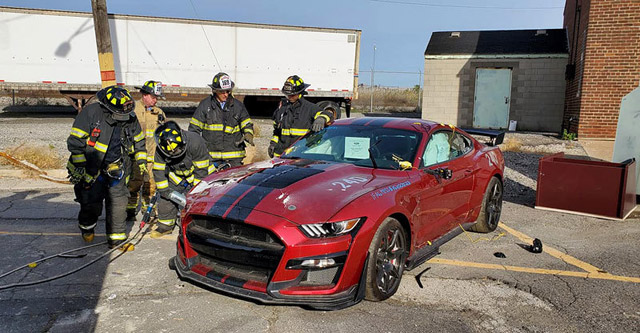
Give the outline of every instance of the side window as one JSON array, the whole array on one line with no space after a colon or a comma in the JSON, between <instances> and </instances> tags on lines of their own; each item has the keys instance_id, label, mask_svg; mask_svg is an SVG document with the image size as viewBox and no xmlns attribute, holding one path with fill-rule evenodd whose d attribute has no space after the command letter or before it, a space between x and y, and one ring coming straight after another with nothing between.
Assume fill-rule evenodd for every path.
<instances>
[{"instance_id":1,"label":"side window","mask_svg":"<svg viewBox=\"0 0 640 333\"><path fill-rule=\"evenodd\" d=\"M450 152L451 145L449 140L452 133L449 131L438 131L440 132L433 133L430 138L425 149L422 159L423 167L432 165L440 163L449 160Z\"/></svg>"},{"instance_id":2,"label":"side window","mask_svg":"<svg viewBox=\"0 0 640 333\"><path fill-rule=\"evenodd\" d=\"M470 139L459 133L455 133L455 135L451 143L451 151L450 158L452 159L463 155L472 150L472 143Z\"/></svg>"}]
</instances>

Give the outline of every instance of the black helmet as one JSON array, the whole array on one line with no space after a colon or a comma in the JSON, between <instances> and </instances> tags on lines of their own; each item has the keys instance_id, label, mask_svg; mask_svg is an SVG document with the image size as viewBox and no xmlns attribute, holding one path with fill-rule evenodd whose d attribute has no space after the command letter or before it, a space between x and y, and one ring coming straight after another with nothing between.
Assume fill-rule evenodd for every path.
<instances>
[{"instance_id":1,"label":"black helmet","mask_svg":"<svg viewBox=\"0 0 640 333\"><path fill-rule=\"evenodd\" d=\"M143 86L139 87L134 87L144 93L151 94L155 96L160 98L165 99L165 96L163 94L162 83L163 82L150 80L145 82Z\"/></svg>"},{"instance_id":2,"label":"black helmet","mask_svg":"<svg viewBox=\"0 0 640 333\"><path fill-rule=\"evenodd\" d=\"M223 72L219 72L219 73L215 75L212 81L212 84L209 85L215 93L215 91L230 91L234 88L235 84L234 83L231 79L229 75Z\"/></svg>"},{"instance_id":3,"label":"black helmet","mask_svg":"<svg viewBox=\"0 0 640 333\"><path fill-rule=\"evenodd\" d=\"M96 95L100 104L109 110L112 114L114 119L118 121L127 121L132 115L135 105L135 103L127 89L117 86L110 86L100 90Z\"/></svg>"},{"instance_id":4,"label":"black helmet","mask_svg":"<svg viewBox=\"0 0 640 333\"><path fill-rule=\"evenodd\" d=\"M178 124L174 121L168 121L156 128L154 136L157 144L157 146L164 155L171 158L177 158L183 156L186 151L186 141Z\"/></svg>"},{"instance_id":5,"label":"black helmet","mask_svg":"<svg viewBox=\"0 0 640 333\"><path fill-rule=\"evenodd\" d=\"M305 83L298 75L294 75L287 78L281 90L284 95L288 96L295 95L303 93L310 85Z\"/></svg>"}]
</instances>

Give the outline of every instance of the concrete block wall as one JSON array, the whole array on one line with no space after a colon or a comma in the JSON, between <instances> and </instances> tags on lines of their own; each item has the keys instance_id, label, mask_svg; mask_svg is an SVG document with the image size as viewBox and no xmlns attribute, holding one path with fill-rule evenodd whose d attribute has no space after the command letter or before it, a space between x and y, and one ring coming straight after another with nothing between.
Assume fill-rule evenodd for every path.
<instances>
[{"instance_id":1,"label":"concrete block wall","mask_svg":"<svg viewBox=\"0 0 640 333\"><path fill-rule=\"evenodd\" d=\"M502 58L498 57L490 59L479 59L475 58L459 59L425 59L425 70L422 114L423 118L445 123L449 123L461 127L471 127L473 123L473 116L475 85L476 68L512 68L512 83L509 119L518 121L518 130L553 132L561 132L565 90L564 72L567 61L567 57L527 58Z\"/></svg>"}]
</instances>

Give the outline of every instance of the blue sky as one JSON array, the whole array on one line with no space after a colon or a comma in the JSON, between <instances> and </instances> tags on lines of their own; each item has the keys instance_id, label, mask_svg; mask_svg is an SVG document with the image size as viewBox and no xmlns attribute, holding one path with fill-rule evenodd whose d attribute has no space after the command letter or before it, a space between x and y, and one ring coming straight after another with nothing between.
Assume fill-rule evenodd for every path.
<instances>
[{"instance_id":1,"label":"blue sky","mask_svg":"<svg viewBox=\"0 0 640 333\"><path fill-rule=\"evenodd\" d=\"M408 87L418 84L420 79L418 72L424 70L424 51L433 31L496 30L562 28L564 0L349 0L296 1L286 0L232 0L228 1L198 0L106 0L109 13L171 17L208 19L212 20L357 29L362 30L360 65L360 82L368 84L373 60L373 46L376 45L375 60L375 84ZM0 5L17 7L85 11L91 11L91 0L0 0ZM386 72L412 72L408 73L390 73Z\"/></svg>"}]
</instances>

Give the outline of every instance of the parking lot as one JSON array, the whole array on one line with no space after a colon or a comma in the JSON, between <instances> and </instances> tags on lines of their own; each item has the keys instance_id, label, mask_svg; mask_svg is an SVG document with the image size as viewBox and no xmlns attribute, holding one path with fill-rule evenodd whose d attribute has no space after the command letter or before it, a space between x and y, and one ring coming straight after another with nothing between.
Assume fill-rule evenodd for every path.
<instances>
[{"instance_id":1,"label":"parking lot","mask_svg":"<svg viewBox=\"0 0 640 333\"><path fill-rule=\"evenodd\" d=\"M464 233L440 248L441 254L404 275L399 291L388 301L377 303L364 301L347 309L329 312L310 310L294 306L267 306L217 293L179 279L166 263L175 252L175 233L162 239L151 239L144 233L133 252L110 256L74 274L41 284L0 290L0 325L2 332L114 332L118 331L291 332L349 331L388 332L418 332L431 331L454 332L567 332L640 331L640 261L639 257L640 219L636 213L622 222L534 209L537 159L540 155L525 152L506 152L505 197L500 227L491 234ZM47 256L84 245L76 225L79 205L73 201L73 187L35 178L0 177L0 252L0 274ZM55 258L0 279L0 287L51 277L76 268L108 250L105 244L78 252L88 254L81 258ZM72 118L64 115L45 119L0 117L0 127L5 132L29 130L38 140L55 142L58 149L68 133ZM534 237L542 240L544 252L537 255L526 250ZM104 241L104 222L98 222L96 242ZM38 135L56 128L65 128L54 135ZM132 234L139 229L132 225Z\"/></svg>"}]
</instances>

